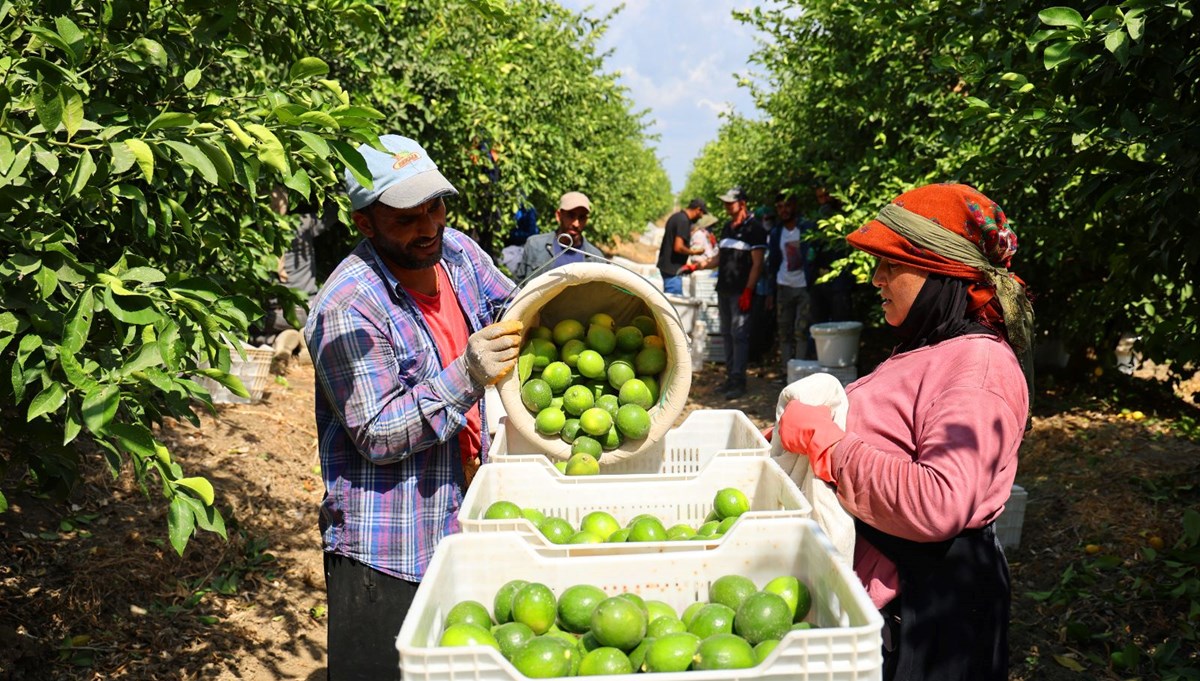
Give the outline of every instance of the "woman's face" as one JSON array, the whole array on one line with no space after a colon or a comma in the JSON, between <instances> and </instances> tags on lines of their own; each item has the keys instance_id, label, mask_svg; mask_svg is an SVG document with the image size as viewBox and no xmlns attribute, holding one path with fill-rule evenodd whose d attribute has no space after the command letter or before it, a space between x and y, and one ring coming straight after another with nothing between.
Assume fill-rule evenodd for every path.
<instances>
[{"instance_id":1,"label":"woman's face","mask_svg":"<svg viewBox=\"0 0 1200 681\"><path fill-rule=\"evenodd\" d=\"M901 263L881 258L872 279L872 284L878 288L883 299L882 305L887 323L892 326L897 327L903 323L928 276L927 272Z\"/></svg>"}]
</instances>

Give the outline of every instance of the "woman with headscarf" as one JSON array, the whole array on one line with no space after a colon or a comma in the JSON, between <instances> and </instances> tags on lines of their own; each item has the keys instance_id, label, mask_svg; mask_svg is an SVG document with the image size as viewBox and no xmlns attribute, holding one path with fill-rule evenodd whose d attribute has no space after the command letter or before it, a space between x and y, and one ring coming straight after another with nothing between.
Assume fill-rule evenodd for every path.
<instances>
[{"instance_id":1,"label":"woman with headscarf","mask_svg":"<svg viewBox=\"0 0 1200 681\"><path fill-rule=\"evenodd\" d=\"M1031 345L1033 317L1021 280L1008 271L1018 241L999 206L969 185L935 184L903 193L846 240L879 260L872 282L880 291L885 319L900 340L889 359L847 388L849 407L845 432L834 424L828 408L790 402L778 425L784 448L808 457L816 476L836 486L838 501L854 517L857 536L853 567L884 616L884 680L1006 681L1008 665L1008 631L1011 590L1007 563L992 526L1009 496L1017 466L1017 453L1027 425L1032 380Z\"/></svg>"}]
</instances>

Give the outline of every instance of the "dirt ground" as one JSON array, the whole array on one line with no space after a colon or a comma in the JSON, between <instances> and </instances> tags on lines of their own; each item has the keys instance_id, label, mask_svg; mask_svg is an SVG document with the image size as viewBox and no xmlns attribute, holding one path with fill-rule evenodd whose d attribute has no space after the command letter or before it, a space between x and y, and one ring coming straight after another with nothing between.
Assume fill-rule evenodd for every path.
<instances>
[{"instance_id":1,"label":"dirt ground","mask_svg":"<svg viewBox=\"0 0 1200 681\"><path fill-rule=\"evenodd\" d=\"M221 406L198 427L174 423L159 433L185 469L213 480L228 528L229 542L205 532L194 538L182 558L166 543L166 507L151 484L149 501L127 473L115 480L94 456L84 471L84 480L67 506L6 486L12 508L0 517L0 680L215 679L222 681L317 681L325 678L325 621L317 508L322 496L313 419L313 373L302 365L271 386L260 404ZM1200 505L1200 448L1177 427L1200 412L1155 390L1109 398L1103 385L1056 388L1051 376L1022 449L1017 480L1030 494L1021 546L1010 554L1014 584L1011 681L1124 677L1095 663L1064 634L1062 613L1028 595L1052 588L1066 567L1083 558L1087 544L1127 562L1139 560L1147 544L1160 538L1169 546L1179 539L1184 505ZM781 382L777 374L760 368L751 374L747 396L731 403L717 394L723 368L711 363L695 376L688 409L740 407L760 426L769 424ZM1186 616L1170 604L1124 603L1112 598L1107 613L1144 629L1150 645L1169 634L1171 619ZM1158 484L1178 491L1165 497L1146 492ZM1145 419L1121 413L1121 409L1145 411ZM1087 672L1072 671L1072 660Z\"/></svg>"}]
</instances>

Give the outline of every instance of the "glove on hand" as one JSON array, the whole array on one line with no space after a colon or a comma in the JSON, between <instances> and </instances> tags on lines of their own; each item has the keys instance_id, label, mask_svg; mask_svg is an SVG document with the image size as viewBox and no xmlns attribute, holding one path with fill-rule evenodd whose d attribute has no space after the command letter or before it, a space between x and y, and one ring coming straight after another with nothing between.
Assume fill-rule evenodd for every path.
<instances>
[{"instance_id":1,"label":"glove on hand","mask_svg":"<svg viewBox=\"0 0 1200 681\"><path fill-rule=\"evenodd\" d=\"M833 447L845 437L845 432L833 422L829 407L808 405L794 399L786 407L778 425L778 432L783 448L794 453L807 456L816 476L825 482L836 483L833 478L831 456Z\"/></svg>"},{"instance_id":2,"label":"glove on hand","mask_svg":"<svg viewBox=\"0 0 1200 681\"><path fill-rule=\"evenodd\" d=\"M678 273L681 275L689 274L696 270L696 265L689 263L681 267Z\"/></svg>"},{"instance_id":3,"label":"glove on hand","mask_svg":"<svg viewBox=\"0 0 1200 681\"><path fill-rule=\"evenodd\" d=\"M749 288L746 288L741 295L738 302L739 309L743 312L747 312L751 310L753 295L753 289Z\"/></svg>"},{"instance_id":4,"label":"glove on hand","mask_svg":"<svg viewBox=\"0 0 1200 681\"><path fill-rule=\"evenodd\" d=\"M519 354L523 324L518 320L490 324L469 337L463 357L470 377L477 386L491 385L507 374L515 364Z\"/></svg>"}]
</instances>

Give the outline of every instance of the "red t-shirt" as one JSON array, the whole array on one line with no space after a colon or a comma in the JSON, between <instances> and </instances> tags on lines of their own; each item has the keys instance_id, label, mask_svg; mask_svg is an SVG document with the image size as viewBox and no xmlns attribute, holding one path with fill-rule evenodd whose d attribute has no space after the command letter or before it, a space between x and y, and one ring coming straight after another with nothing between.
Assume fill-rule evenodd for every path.
<instances>
[{"instance_id":1,"label":"red t-shirt","mask_svg":"<svg viewBox=\"0 0 1200 681\"><path fill-rule=\"evenodd\" d=\"M438 294L429 296L407 288L429 327L433 339L438 349L443 369L464 353L470 332L466 320L447 275L441 264L437 262L436 267ZM459 432L459 440L464 466L475 460L481 454L481 412L477 403L466 413L467 425Z\"/></svg>"}]
</instances>

